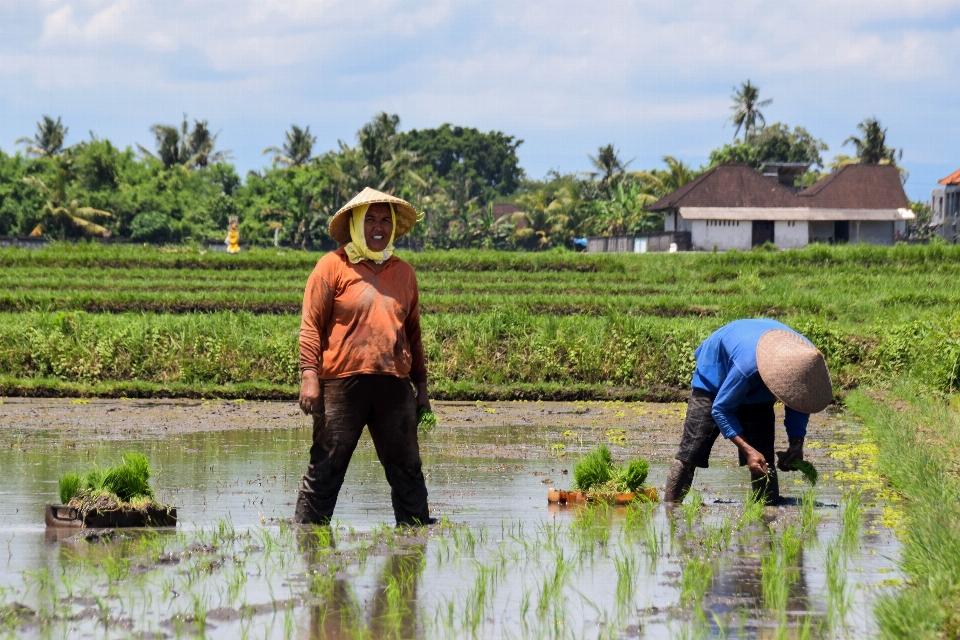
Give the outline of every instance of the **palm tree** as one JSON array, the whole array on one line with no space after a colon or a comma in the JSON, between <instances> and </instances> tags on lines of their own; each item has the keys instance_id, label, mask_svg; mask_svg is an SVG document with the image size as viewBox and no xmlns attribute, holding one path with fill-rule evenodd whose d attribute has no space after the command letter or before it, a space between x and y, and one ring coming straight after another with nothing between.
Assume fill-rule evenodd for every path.
<instances>
[{"instance_id":1,"label":"palm tree","mask_svg":"<svg viewBox=\"0 0 960 640\"><path fill-rule=\"evenodd\" d=\"M667 166L667 170L655 169L648 171L635 172L629 175L636 178L639 183L643 192L654 196L658 199L671 193L696 177L699 173L673 156L664 156L663 161Z\"/></svg>"},{"instance_id":2,"label":"palm tree","mask_svg":"<svg viewBox=\"0 0 960 640\"><path fill-rule=\"evenodd\" d=\"M59 165L56 177L56 182L52 188L40 179L33 177L24 177L22 182L39 190L47 198L41 216L41 221L31 233L30 236L40 236L49 229L50 223L55 222L78 228L82 233L104 237L110 237L111 231L92 221L99 218L115 218L111 212L83 206L75 199L67 202L65 191L66 177L66 169Z\"/></svg>"},{"instance_id":3,"label":"palm tree","mask_svg":"<svg viewBox=\"0 0 960 640\"><path fill-rule=\"evenodd\" d=\"M273 146L264 149L263 154L274 153L273 159L275 163L290 167L303 165L311 160L313 146L317 140L316 136L311 135L309 125L302 129L296 125L291 125L291 130L286 132L286 141L281 148Z\"/></svg>"},{"instance_id":4,"label":"palm tree","mask_svg":"<svg viewBox=\"0 0 960 640\"><path fill-rule=\"evenodd\" d=\"M593 175L601 175L600 181L603 186L609 185L611 181L623 174L626 168L633 160L623 163L619 156L619 151L614 148L613 143L599 148L597 156L588 155L592 164L598 170Z\"/></svg>"},{"instance_id":5,"label":"palm tree","mask_svg":"<svg viewBox=\"0 0 960 640\"><path fill-rule=\"evenodd\" d=\"M753 128L754 130L758 121L765 126L765 119L759 109L772 104L772 99L759 101L759 88L752 85L749 79L742 83L740 89L734 88L734 94L730 97L735 103L729 108L734 112L728 120L733 122L736 126L734 136L735 140L742 126L745 129L745 139Z\"/></svg>"},{"instance_id":6,"label":"palm tree","mask_svg":"<svg viewBox=\"0 0 960 640\"><path fill-rule=\"evenodd\" d=\"M208 122L195 120L192 133L190 132L186 114L180 128L170 125L156 124L149 129L156 137L157 155L138 144L138 148L143 155L160 159L166 169L178 165L187 169L198 167L202 168L213 162L217 162L226 158L230 151L215 151L215 143L219 133L213 135L208 128Z\"/></svg>"},{"instance_id":7,"label":"palm tree","mask_svg":"<svg viewBox=\"0 0 960 640\"><path fill-rule=\"evenodd\" d=\"M15 144L27 144L25 151L30 154L42 157L53 157L64 151L63 144L69 128L62 124L60 116L56 121L44 114L43 120L37 123L37 132L32 139L28 137L23 137L17 140Z\"/></svg>"},{"instance_id":8,"label":"palm tree","mask_svg":"<svg viewBox=\"0 0 960 640\"><path fill-rule=\"evenodd\" d=\"M851 135L842 145L853 144L859 163L864 164L895 164L895 160L902 157L902 149L898 153L896 149L886 147L885 142L886 129L882 128L876 117L866 119L856 126L862 134L861 139Z\"/></svg>"}]
</instances>

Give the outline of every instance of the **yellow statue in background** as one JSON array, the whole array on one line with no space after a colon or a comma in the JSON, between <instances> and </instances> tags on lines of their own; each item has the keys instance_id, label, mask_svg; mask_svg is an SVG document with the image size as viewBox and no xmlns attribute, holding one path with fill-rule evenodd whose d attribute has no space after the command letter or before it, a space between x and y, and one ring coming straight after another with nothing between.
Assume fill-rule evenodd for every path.
<instances>
[{"instance_id":1,"label":"yellow statue in background","mask_svg":"<svg viewBox=\"0 0 960 640\"><path fill-rule=\"evenodd\" d=\"M238 218L234 216L229 219L229 227L227 237L225 240L225 244L227 244L227 252L232 254L240 252L241 250L239 243L239 231Z\"/></svg>"}]
</instances>

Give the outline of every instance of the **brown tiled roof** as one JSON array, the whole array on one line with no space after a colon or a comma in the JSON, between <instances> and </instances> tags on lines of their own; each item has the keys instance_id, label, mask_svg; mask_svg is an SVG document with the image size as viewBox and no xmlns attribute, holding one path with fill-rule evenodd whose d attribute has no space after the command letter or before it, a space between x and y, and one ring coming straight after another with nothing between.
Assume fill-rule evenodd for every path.
<instances>
[{"instance_id":1,"label":"brown tiled roof","mask_svg":"<svg viewBox=\"0 0 960 640\"><path fill-rule=\"evenodd\" d=\"M738 163L726 163L717 166L647 208L652 211L684 207L710 207L791 208L800 207L838 209L892 209L909 207L909 202L902 186L897 168L891 165L849 165L841 168L799 194L762 175L747 165Z\"/></svg>"},{"instance_id":2,"label":"brown tiled roof","mask_svg":"<svg viewBox=\"0 0 960 640\"><path fill-rule=\"evenodd\" d=\"M771 179L764 177L748 165L740 163L723 163L709 170L697 178L653 204L647 209L654 211L683 207L797 207L795 197L791 190Z\"/></svg>"},{"instance_id":3,"label":"brown tiled roof","mask_svg":"<svg viewBox=\"0 0 960 640\"><path fill-rule=\"evenodd\" d=\"M796 196L799 202L796 206L820 208L853 209L893 209L909 207L909 201L904 191L897 167L892 165L866 164L862 165L848 165L840 168Z\"/></svg>"},{"instance_id":4,"label":"brown tiled roof","mask_svg":"<svg viewBox=\"0 0 960 640\"><path fill-rule=\"evenodd\" d=\"M956 171L945 178L939 181L938 184L945 185L955 185L960 184L960 168Z\"/></svg>"}]
</instances>

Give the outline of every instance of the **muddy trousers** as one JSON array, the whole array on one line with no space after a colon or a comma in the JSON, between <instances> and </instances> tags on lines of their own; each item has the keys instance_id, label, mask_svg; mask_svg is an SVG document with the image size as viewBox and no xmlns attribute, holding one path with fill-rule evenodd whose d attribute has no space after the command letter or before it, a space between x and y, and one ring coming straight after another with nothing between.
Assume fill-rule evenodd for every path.
<instances>
[{"instance_id":1,"label":"muddy trousers","mask_svg":"<svg viewBox=\"0 0 960 640\"><path fill-rule=\"evenodd\" d=\"M391 499L397 524L415 524L428 522L429 514L425 481L422 471L417 434L418 423L415 396L409 379L386 375L355 375L347 378L321 381L321 405L318 415L314 416L313 439L307 471L302 479L295 511L295 521L302 524L327 524L332 517L350 460L357 445L364 426L368 428L387 480L391 487Z\"/></svg>"},{"instance_id":2,"label":"muddy trousers","mask_svg":"<svg viewBox=\"0 0 960 640\"><path fill-rule=\"evenodd\" d=\"M716 440L721 434L712 416L712 408L715 395L694 387L689 400L680 447L670 471L664 501L681 502L691 486L696 467L707 468L711 451ZM770 473L755 476L751 471L751 483L753 491L762 495L769 502L776 502L779 498L779 489L774 456L775 436L774 401L740 405L736 414L743 430L741 437L764 456ZM738 450L739 465L746 466L746 457Z\"/></svg>"}]
</instances>

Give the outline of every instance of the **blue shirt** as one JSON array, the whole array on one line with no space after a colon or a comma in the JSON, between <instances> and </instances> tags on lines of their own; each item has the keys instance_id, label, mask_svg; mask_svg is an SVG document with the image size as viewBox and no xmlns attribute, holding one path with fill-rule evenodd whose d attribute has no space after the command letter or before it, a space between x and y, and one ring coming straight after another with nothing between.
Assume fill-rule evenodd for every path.
<instances>
[{"instance_id":1,"label":"blue shirt","mask_svg":"<svg viewBox=\"0 0 960 640\"><path fill-rule=\"evenodd\" d=\"M712 416L724 437L729 439L742 433L742 428L735 413L741 404L756 404L777 399L761 379L758 369L756 351L761 336L768 331L778 329L797 333L780 322L768 319L744 319L732 322L722 327L709 336L695 351L696 367L691 386L716 395L712 408ZM784 425L789 437L805 437L809 415L786 407Z\"/></svg>"}]
</instances>

